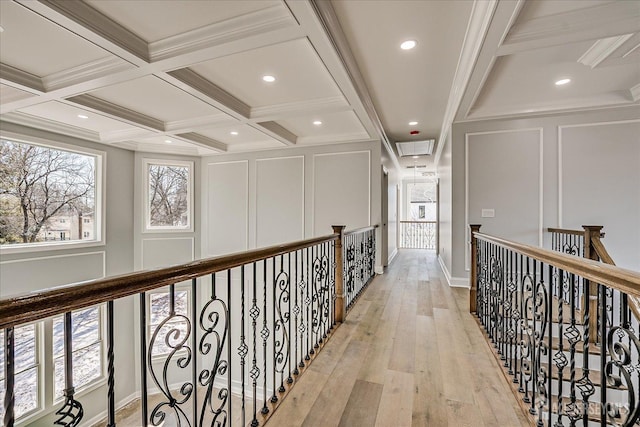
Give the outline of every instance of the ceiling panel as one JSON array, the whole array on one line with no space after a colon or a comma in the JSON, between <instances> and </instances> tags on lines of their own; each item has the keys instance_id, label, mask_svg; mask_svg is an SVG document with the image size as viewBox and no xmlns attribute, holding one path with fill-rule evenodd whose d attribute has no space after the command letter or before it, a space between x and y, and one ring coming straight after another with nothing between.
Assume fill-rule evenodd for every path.
<instances>
[{"instance_id":1,"label":"ceiling panel","mask_svg":"<svg viewBox=\"0 0 640 427\"><path fill-rule=\"evenodd\" d=\"M0 25L4 29L0 37L0 61L6 64L39 77L43 77L75 67L105 58L109 56L104 50L43 18L14 2L1 0L0 5Z\"/></svg>"},{"instance_id":2,"label":"ceiling panel","mask_svg":"<svg viewBox=\"0 0 640 427\"><path fill-rule=\"evenodd\" d=\"M611 2L611 0L591 0L587 1L583 0L556 0L554 1L531 1L525 2L521 12L517 17L520 22L536 18L564 13L586 8L600 5Z\"/></svg>"},{"instance_id":3,"label":"ceiling panel","mask_svg":"<svg viewBox=\"0 0 640 427\"><path fill-rule=\"evenodd\" d=\"M73 126L80 127L101 133L105 132L126 131L133 131L140 128L131 125L105 116L70 105L59 102L53 101L21 109L19 111L24 113ZM86 116L87 118L78 117L79 115Z\"/></svg>"},{"instance_id":4,"label":"ceiling panel","mask_svg":"<svg viewBox=\"0 0 640 427\"><path fill-rule=\"evenodd\" d=\"M193 66L192 70L228 92L250 106L255 107L298 102L343 95L308 40L305 38L247 51L219 58ZM276 80L270 84L262 80L265 75L275 76Z\"/></svg>"},{"instance_id":5,"label":"ceiling panel","mask_svg":"<svg viewBox=\"0 0 640 427\"><path fill-rule=\"evenodd\" d=\"M283 146L283 144L271 137L250 126L238 124L230 126L206 129L199 129L197 133L226 144L230 147L245 145L259 145L264 144L265 147L273 146L274 142L278 146ZM237 135L231 134L236 131Z\"/></svg>"},{"instance_id":6,"label":"ceiling panel","mask_svg":"<svg viewBox=\"0 0 640 427\"><path fill-rule=\"evenodd\" d=\"M169 1L165 0L85 0L93 7L117 22L149 43L252 12L281 4L279 1L263 0L252 1L248 0L239 1L235 0L218 0L214 1L188 0Z\"/></svg>"},{"instance_id":7,"label":"ceiling panel","mask_svg":"<svg viewBox=\"0 0 640 427\"><path fill-rule=\"evenodd\" d=\"M622 102L631 87L640 82L640 67L634 63L594 68L594 69L577 62L583 53L592 45L591 41L584 42L527 51L498 58L489 79L486 83L474 107L473 114L508 114L510 110L515 113L529 112L567 108L589 107L600 99L602 105L618 96ZM571 78L571 83L556 87L555 82L563 78Z\"/></svg>"},{"instance_id":8,"label":"ceiling panel","mask_svg":"<svg viewBox=\"0 0 640 427\"><path fill-rule=\"evenodd\" d=\"M92 92L91 95L114 104L136 111L153 118L166 122L185 120L208 116L219 118L227 115L214 107L192 96L172 85L154 76L148 76L108 87Z\"/></svg>"},{"instance_id":9,"label":"ceiling panel","mask_svg":"<svg viewBox=\"0 0 640 427\"><path fill-rule=\"evenodd\" d=\"M20 90L4 84L0 84L0 104L4 104L29 98L35 95L28 92Z\"/></svg>"},{"instance_id":10,"label":"ceiling panel","mask_svg":"<svg viewBox=\"0 0 640 427\"><path fill-rule=\"evenodd\" d=\"M321 113L310 116L300 116L278 121L276 122L299 137L306 138L324 138L333 136L338 137L356 138L367 139L368 135L355 113L351 111L332 113ZM320 121L321 125L315 125L314 121Z\"/></svg>"}]
</instances>

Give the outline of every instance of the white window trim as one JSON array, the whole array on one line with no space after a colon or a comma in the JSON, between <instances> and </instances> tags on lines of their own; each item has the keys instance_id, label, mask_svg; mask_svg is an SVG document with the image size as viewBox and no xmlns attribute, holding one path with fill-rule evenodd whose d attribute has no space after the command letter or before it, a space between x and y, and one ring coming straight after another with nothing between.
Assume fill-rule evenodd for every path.
<instances>
[{"instance_id":1,"label":"white window trim","mask_svg":"<svg viewBox=\"0 0 640 427\"><path fill-rule=\"evenodd\" d=\"M194 232L194 162L190 161L159 159L145 158L143 161L143 208L143 233L159 233ZM174 166L187 167L188 171L188 191L187 206L189 222L188 226L181 227L173 226L150 226L150 219L149 178L149 165Z\"/></svg>"},{"instance_id":2,"label":"white window trim","mask_svg":"<svg viewBox=\"0 0 640 427\"><path fill-rule=\"evenodd\" d=\"M15 425L23 425L42 417L46 409L45 397L44 370L44 344L43 323L40 321L21 324L14 328L17 328L34 324L35 342L35 367L37 368L38 386L36 391L38 398L37 407L15 419ZM6 381L6 375L4 380Z\"/></svg>"},{"instance_id":3,"label":"white window trim","mask_svg":"<svg viewBox=\"0 0 640 427\"><path fill-rule=\"evenodd\" d=\"M89 148L76 146L38 137L26 136L12 132L2 131L0 138L21 143L41 146L95 157L95 211L94 221L96 233L93 240L84 240L49 242L41 242L24 244L0 245L0 255L7 254L36 252L56 250L63 250L101 246L105 246L105 204L106 192L104 187L106 170L106 152Z\"/></svg>"},{"instance_id":4,"label":"white window trim","mask_svg":"<svg viewBox=\"0 0 640 427\"><path fill-rule=\"evenodd\" d=\"M107 383L107 362L106 354L107 350L106 339L106 313L105 304L101 304L97 306L99 311L98 316L100 322L99 327L99 339L100 347L101 369L100 376L81 386L74 386L74 397L77 398L90 392ZM53 318L51 318L50 330L51 332L51 347L50 351L51 363L51 370L49 379L51 382L51 403L54 408L64 402L65 396L55 396L55 360L61 356L56 357L53 353ZM92 306L81 309L93 308ZM64 313L62 316L64 322Z\"/></svg>"}]
</instances>

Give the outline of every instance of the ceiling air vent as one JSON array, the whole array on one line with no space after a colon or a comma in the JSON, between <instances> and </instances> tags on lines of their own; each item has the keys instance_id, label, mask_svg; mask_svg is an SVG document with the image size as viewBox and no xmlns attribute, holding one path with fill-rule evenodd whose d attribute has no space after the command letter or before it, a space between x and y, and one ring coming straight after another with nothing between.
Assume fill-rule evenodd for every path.
<instances>
[{"instance_id":1,"label":"ceiling air vent","mask_svg":"<svg viewBox=\"0 0 640 427\"><path fill-rule=\"evenodd\" d=\"M400 157L410 156L431 155L433 150L435 139L431 139L427 140L416 141L400 142L396 142L397 149Z\"/></svg>"}]
</instances>

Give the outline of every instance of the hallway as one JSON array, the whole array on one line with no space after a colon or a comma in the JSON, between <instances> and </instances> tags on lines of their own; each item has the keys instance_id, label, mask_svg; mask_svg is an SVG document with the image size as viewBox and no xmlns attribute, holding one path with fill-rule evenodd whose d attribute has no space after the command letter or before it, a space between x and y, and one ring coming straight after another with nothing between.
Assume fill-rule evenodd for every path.
<instances>
[{"instance_id":1,"label":"hallway","mask_svg":"<svg viewBox=\"0 0 640 427\"><path fill-rule=\"evenodd\" d=\"M380 426L386 427L419 426L524 426L528 425L475 321L468 312L468 290L449 287L444 279L434 252L421 250L401 250L385 274L374 279L341 325L286 399L268 422L267 426L347 426L351 427Z\"/></svg>"}]
</instances>

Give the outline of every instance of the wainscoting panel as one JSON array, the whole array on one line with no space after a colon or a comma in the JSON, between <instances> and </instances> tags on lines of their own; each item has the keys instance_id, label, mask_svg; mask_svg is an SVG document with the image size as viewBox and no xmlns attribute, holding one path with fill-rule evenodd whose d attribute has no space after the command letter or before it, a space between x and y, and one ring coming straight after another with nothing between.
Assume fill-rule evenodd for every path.
<instances>
[{"instance_id":1,"label":"wainscoting panel","mask_svg":"<svg viewBox=\"0 0 640 427\"><path fill-rule=\"evenodd\" d=\"M482 225L483 232L519 242L536 246L542 243L542 128L511 131L503 131L472 133L466 134L466 184L467 188L466 215L466 235L469 237L467 224L477 223ZM468 253L465 265L469 266Z\"/></svg>"},{"instance_id":2,"label":"wainscoting panel","mask_svg":"<svg viewBox=\"0 0 640 427\"><path fill-rule=\"evenodd\" d=\"M167 238L153 238L143 239L142 244L142 257L141 255L143 269L151 269L186 263L194 260L194 237L169 237Z\"/></svg>"},{"instance_id":3,"label":"wainscoting panel","mask_svg":"<svg viewBox=\"0 0 640 427\"><path fill-rule=\"evenodd\" d=\"M57 255L0 262L0 295L4 296L28 292L100 278L105 277L105 251L100 251L85 253Z\"/></svg>"},{"instance_id":4,"label":"wainscoting panel","mask_svg":"<svg viewBox=\"0 0 640 427\"><path fill-rule=\"evenodd\" d=\"M626 122L600 123L560 127L559 131L560 181L560 217L562 228L582 229L582 225L602 225L606 234L604 242L607 249L618 266L640 271L640 120Z\"/></svg>"},{"instance_id":5,"label":"wainscoting panel","mask_svg":"<svg viewBox=\"0 0 640 427\"><path fill-rule=\"evenodd\" d=\"M202 220L207 221L207 240L208 256L213 256L248 250L248 161L234 161L233 162L215 163L209 164L207 168L207 200L208 206L207 217Z\"/></svg>"},{"instance_id":6,"label":"wainscoting panel","mask_svg":"<svg viewBox=\"0 0 640 427\"><path fill-rule=\"evenodd\" d=\"M304 156L258 159L256 165L256 247L262 247L304 239Z\"/></svg>"},{"instance_id":7,"label":"wainscoting panel","mask_svg":"<svg viewBox=\"0 0 640 427\"><path fill-rule=\"evenodd\" d=\"M345 224L348 230L370 225L370 200L371 194L370 151L365 151L325 154L314 155L313 190L313 225L314 235L319 236L331 233L331 225Z\"/></svg>"}]
</instances>

